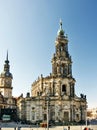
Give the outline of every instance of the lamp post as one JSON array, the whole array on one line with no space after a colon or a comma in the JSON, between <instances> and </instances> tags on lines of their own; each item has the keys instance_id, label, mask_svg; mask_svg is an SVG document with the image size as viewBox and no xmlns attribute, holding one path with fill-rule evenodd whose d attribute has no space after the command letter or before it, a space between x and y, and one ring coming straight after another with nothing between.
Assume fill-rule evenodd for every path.
<instances>
[{"instance_id":1,"label":"lamp post","mask_svg":"<svg viewBox=\"0 0 97 130\"><path fill-rule=\"evenodd\" d=\"M40 120L40 91L39 93L39 122Z\"/></svg>"},{"instance_id":2,"label":"lamp post","mask_svg":"<svg viewBox=\"0 0 97 130\"><path fill-rule=\"evenodd\" d=\"M86 128L87 126L87 103L86 106L86 112L85 117L86 115L85 119L86 117Z\"/></svg>"},{"instance_id":3,"label":"lamp post","mask_svg":"<svg viewBox=\"0 0 97 130\"><path fill-rule=\"evenodd\" d=\"M49 102L47 98L47 130L49 130Z\"/></svg>"},{"instance_id":4,"label":"lamp post","mask_svg":"<svg viewBox=\"0 0 97 130\"><path fill-rule=\"evenodd\" d=\"M47 108L47 130L49 130L49 104L50 100L48 91L46 96Z\"/></svg>"},{"instance_id":5,"label":"lamp post","mask_svg":"<svg viewBox=\"0 0 97 130\"><path fill-rule=\"evenodd\" d=\"M64 116L64 100L62 96L60 99L59 106L60 106L61 118L61 119L63 127L63 130L64 130L64 125L65 121Z\"/></svg>"},{"instance_id":6,"label":"lamp post","mask_svg":"<svg viewBox=\"0 0 97 130\"><path fill-rule=\"evenodd\" d=\"M73 107L74 107L73 101L72 99L72 124L74 120L74 111L73 113L74 109Z\"/></svg>"},{"instance_id":7,"label":"lamp post","mask_svg":"<svg viewBox=\"0 0 97 130\"><path fill-rule=\"evenodd\" d=\"M63 119L63 130L64 130L64 117Z\"/></svg>"},{"instance_id":8,"label":"lamp post","mask_svg":"<svg viewBox=\"0 0 97 130\"><path fill-rule=\"evenodd\" d=\"M39 90L38 97L38 102L39 100L38 104L39 114L37 122L37 130L38 130L38 129L40 122L40 92Z\"/></svg>"}]
</instances>

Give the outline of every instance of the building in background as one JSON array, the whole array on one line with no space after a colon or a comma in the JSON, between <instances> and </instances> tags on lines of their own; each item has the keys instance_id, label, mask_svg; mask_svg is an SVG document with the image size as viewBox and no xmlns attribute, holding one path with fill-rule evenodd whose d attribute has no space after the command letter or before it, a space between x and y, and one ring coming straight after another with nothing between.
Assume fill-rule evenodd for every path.
<instances>
[{"instance_id":1,"label":"building in background","mask_svg":"<svg viewBox=\"0 0 97 130\"><path fill-rule=\"evenodd\" d=\"M10 67L8 57L8 53L7 51L7 56L5 61L4 68L3 72L0 74L0 118L2 121L3 117L11 117L8 119L12 120L11 119L15 120L17 111L16 108L16 97L15 99L12 95L12 89L13 89L12 85L12 81L13 77L11 73L10 72ZM8 118L4 119L7 120L7 119Z\"/></svg>"},{"instance_id":2,"label":"building in background","mask_svg":"<svg viewBox=\"0 0 97 130\"><path fill-rule=\"evenodd\" d=\"M97 121L97 108L90 108L92 109L88 109L87 112L87 117L89 120L96 119Z\"/></svg>"},{"instance_id":3,"label":"building in background","mask_svg":"<svg viewBox=\"0 0 97 130\"><path fill-rule=\"evenodd\" d=\"M18 115L21 120L25 120L33 122L41 121L44 122L48 120L54 122L61 122L65 123L72 122L85 122L87 113L87 104L86 95L82 94L78 97L75 92L75 82L76 82L72 74L72 60L68 50L68 40L67 35L64 34L64 31L62 27L62 22L60 22L60 28L59 28L55 42L55 53L54 53L51 61L52 65L52 71L49 76L45 77L44 78L42 74L36 81L32 83L31 92L31 97L29 93L28 92L26 98L23 97L23 95L19 96L17 101Z\"/></svg>"}]
</instances>

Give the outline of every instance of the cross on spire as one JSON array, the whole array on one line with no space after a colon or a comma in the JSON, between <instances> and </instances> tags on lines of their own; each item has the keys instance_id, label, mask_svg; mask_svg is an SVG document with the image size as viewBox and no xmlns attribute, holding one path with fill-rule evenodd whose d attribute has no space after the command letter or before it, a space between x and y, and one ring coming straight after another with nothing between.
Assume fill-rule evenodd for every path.
<instances>
[{"instance_id":1,"label":"cross on spire","mask_svg":"<svg viewBox=\"0 0 97 130\"><path fill-rule=\"evenodd\" d=\"M62 30L62 20L60 18L60 30Z\"/></svg>"}]
</instances>

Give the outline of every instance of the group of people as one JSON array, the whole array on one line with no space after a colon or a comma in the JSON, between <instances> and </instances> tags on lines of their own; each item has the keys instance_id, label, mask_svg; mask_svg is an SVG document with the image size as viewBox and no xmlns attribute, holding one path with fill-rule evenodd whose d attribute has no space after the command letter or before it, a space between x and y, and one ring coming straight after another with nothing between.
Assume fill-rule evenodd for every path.
<instances>
[{"instance_id":1,"label":"group of people","mask_svg":"<svg viewBox=\"0 0 97 130\"><path fill-rule=\"evenodd\" d=\"M85 126L84 130L93 130L93 129L86 127Z\"/></svg>"}]
</instances>

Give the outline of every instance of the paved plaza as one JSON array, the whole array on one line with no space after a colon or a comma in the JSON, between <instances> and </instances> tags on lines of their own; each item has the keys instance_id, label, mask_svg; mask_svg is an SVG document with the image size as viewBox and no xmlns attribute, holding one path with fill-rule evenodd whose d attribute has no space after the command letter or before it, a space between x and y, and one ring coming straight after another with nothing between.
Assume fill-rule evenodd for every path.
<instances>
[{"instance_id":1,"label":"paved plaza","mask_svg":"<svg viewBox=\"0 0 97 130\"><path fill-rule=\"evenodd\" d=\"M8 128L4 127L0 129L3 130L47 130L47 128L36 128L34 127L35 128L31 127L33 128L26 127L22 128L24 127L18 128ZM68 130L68 127L67 126L63 127L61 126L57 126L59 127L53 127L48 129L51 130ZM71 125L70 130L83 130L84 129L84 125L83 127L79 126L72 126ZM92 128L93 130L97 130L97 126L92 126Z\"/></svg>"},{"instance_id":2,"label":"paved plaza","mask_svg":"<svg viewBox=\"0 0 97 130\"><path fill-rule=\"evenodd\" d=\"M1 130L47 130L47 128L38 127L29 125L23 125L25 124L21 125L23 124L9 123L0 123L0 126ZM68 126L53 126L48 129L50 130L68 130ZM83 129L87 126L70 126L70 130L85 130ZM88 125L87 127L93 130L97 130L97 125Z\"/></svg>"}]
</instances>

